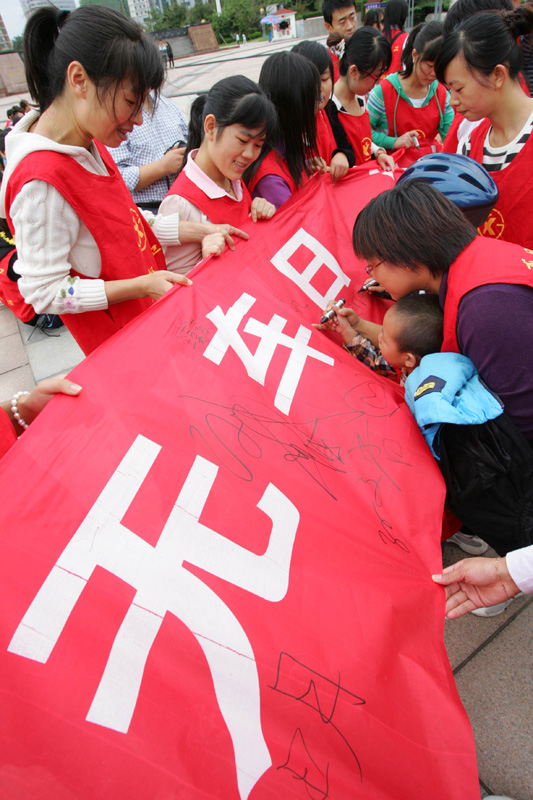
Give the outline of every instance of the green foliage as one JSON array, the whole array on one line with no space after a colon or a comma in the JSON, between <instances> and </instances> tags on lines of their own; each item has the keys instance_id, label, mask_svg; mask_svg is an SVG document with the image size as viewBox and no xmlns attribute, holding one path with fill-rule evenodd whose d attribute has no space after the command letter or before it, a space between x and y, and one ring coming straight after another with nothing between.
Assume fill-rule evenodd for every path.
<instances>
[{"instance_id":1,"label":"green foliage","mask_svg":"<svg viewBox=\"0 0 533 800\"><path fill-rule=\"evenodd\" d=\"M20 36L15 36L12 40L13 49L18 52L22 52L22 43L23 39L22 35L18 35Z\"/></svg>"},{"instance_id":2,"label":"green foliage","mask_svg":"<svg viewBox=\"0 0 533 800\"><path fill-rule=\"evenodd\" d=\"M260 22L261 14L259 9L265 5L258 0L225 0L223 11L220 16L214 15L210 20L219 41L225 41L233 39L235 33L244 34L250 38L254 32L261 30Z\"/></svg>"},{"instance_id":3,"label":"green foliage","mask_svg":"<svg viewBox=\"0 0 533 800\"><path fill-rule=\"evenodd\" d=\"M200 23L203 20L210 22L215 14L215 9L212 4L205 2L207 3L199 3L188 10L186 24L191 25Z\"/></svg>"},{"instance_id":4,"label":"green foliage","mask_svg":"<svg viewBox=\"0 0 533 800\"><path fill-rule=\"evenodd\" d=\"M161 20L163 24L161 29L167 28L168 29L183 27L186 21L187 14L187 10L184 5L180 5L174 0L174 2L166 8L162 15Z\"/></svg>"}]
</instances>

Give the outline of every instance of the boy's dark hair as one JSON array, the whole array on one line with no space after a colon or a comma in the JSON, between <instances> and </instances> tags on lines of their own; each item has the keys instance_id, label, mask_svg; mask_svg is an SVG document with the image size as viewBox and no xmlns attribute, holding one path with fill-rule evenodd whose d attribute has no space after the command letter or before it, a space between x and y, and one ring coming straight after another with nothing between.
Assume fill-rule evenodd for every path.
<instances>
[{"instance_id":1,"label":"boy's dark hair","mask_svg":"<svg viewBox=\"0 0 533 800\"><path fill-rule=\"evenodd\" d=\"M503 10L512 10L513 6L511 0L457 0L449 8L446 14L444 22L444 35L446 35L455 29L462 21L476 13L492 9Z\"/></svg>"},{"instance_id":2,"label":"boy's dark hair","mask_svg":"<svg viewBox=\"0 0 533 800\"><path fill-rule=\"evenodd\" d=\"M459 255L477 236L476 228L466 220L461 211L439 191L424 181L414 179L399 184L373 198L358 215L353 230L353 243L355 254L362 259L376 259L388 262L392 265L417 271L420 266L426 266L434 277L444 274Z\"/></svg>"},{"instance_id":3,"label":"boy's dark hair","mask_svg":"<svg viewBox=\"0 0 533 800\"><path fill-rule=\"evenodd\" d=\"M322 14L324 18L324 21L331 25L333 18L333 12L336 10L346 8L355 7L355 0L322 0Z\"/></svg>"},{"instance_id":4,"label":"boy's dark hair","mask_svg":"<svg viewBox=\"0 0 533 800\"><path fill-rule=\"evenodd\" d=\"M366 26L356 30L347 44L339 66L340 75L345 76L348 72L350 65L355 65L360 73L367 74L373 73L377 69L389 69L392 53L390 44L381 32L372 27Z\"/></svg>"},{"instance_id":5,"label":"boy's dark hair","mask_svg":"<svg viewBox=\"0 0 533 800\"><path fill-rule=\"evenodd\" d=\"M499 63L508 67L510 79L517 80L522 64L521 49L517 42L519 36L529 34L533 29L533 6L523 5L509 11L501 11L491 10L478 13L467 18L445 38L435 63L435 73L440 82L445 82L445 71L450 62L458 55L462 55L469 70L488 77Z\"/></svg>"},{"instance_id":6,"label":"boy's dark hair","mask_svg":"<svg viewBox=\"0 0 533 800\"><path fill-rule=\"evenodd\" d=\"M419 359L426 355L440 351L443 343L443 323L444 315L437 295L414 293L399 299L393 307L394 314L400 316L402 327L397 336L396 343L398 350L403 353L412 353Z\"/></svg>"},{"instance_id":7,"label":"boy's dark hair","mask_svg":"<svg viewBox=\"0 0 533 800\"><path fill-rule=\"evenodd\" d=\"M23 39L23 46L26 77L29 89L41 112L47 109L56 98L62 94L69 64L74 61L80 61L94 85L99 99L112 91L114 101L116 91L120 82L126 79L132 83L132 90L140 108L144 97L150 89L157 93L164 80L164 70L161 57L154 42L132 21L116 11L103 6L83 6L71 12L60 11L54 6L39 8L30 18L25 28Z\"/></svg>"},{"instance_id":8,"label":"boy's dark hair","mask_svg":"<svg viewBox=\"0 0 533 800\"><path fill-rule=\"evenodd\" d=\"M408 5L406 0L388 0L385 10L383 22L384 22L384 26L383 33L390 42L391 36L391 29L397 29L403 32L408 13Z\"/></svg>"}]
</instances>

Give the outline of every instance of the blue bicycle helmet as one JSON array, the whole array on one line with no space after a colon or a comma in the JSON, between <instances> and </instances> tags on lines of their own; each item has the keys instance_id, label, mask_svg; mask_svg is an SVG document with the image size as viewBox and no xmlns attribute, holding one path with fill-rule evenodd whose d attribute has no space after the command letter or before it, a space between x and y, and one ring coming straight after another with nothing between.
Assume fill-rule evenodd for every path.
<instances>
[{"instance_id":1,"label":"blue bicycle helmet","mask_svg":"<svg viewBox=\"0 0 533 800\"><path fill-rule=\"evenodd\" d=\"M417 179L428 182L448 198L462 211L464 215L475 227L479 227L486 219L498 200L499 194L497 186L485 168L469 157L451 153L441 152L423 156L413 163L398 179L398 183L406 180Z\"/></svg>"}]
</instances>

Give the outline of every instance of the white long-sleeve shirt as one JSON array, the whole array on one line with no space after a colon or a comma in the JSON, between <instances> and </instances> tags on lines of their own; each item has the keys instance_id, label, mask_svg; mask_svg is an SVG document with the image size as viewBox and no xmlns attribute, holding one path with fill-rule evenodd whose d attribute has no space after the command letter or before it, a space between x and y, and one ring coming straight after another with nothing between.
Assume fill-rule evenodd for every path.
<instances>
[{"instance_id":1,"label":"white long-sleeve shirt","mask_svg":"<svg viewBox=\"0 0 533 800\"><path fill-rule=\"evenodd\" d=\"M108 305L104 283L100 278L101 260L99 249L92 235L81 219L57 189L44 181L32 180L25 184L12 202L10 214L13 223L18 257L15 270L20 274L19 289L26 302L32 305L37 313L66 314L106 309ZM46 150L67 154L88 171L100 175L108 175L107 170L94 143L88 148L65 145L29 131L39 116L37 111L31 111L23 117L6 139L6 152L7 164L0 192L0 216L5 217L5 191L11 175L23 158L33 152ZM159 238L175 244L179 239L179 218L169 218L159 232ZM84 277L72 277L73 270Z\"/></svg>"}]
</instances>

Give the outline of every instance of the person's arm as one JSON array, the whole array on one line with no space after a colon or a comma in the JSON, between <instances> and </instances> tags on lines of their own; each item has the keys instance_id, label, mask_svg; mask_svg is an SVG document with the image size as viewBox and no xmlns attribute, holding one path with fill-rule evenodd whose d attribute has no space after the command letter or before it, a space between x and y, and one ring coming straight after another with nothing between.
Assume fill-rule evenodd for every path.
<instances>
[{"instance_id":1,"label":"person's arm","mask_svg":"<svg viewBox=\"0 0 533 800\"><path fill-rule=\"evenodd\" d=\"M320 330L328 330L339 334L343 340L344 344L347 346L356 334L360 334L365 338L369 340L374 347L378 348L378 337L382 330L382 326L359 317L353 309L343 307L336 308L336 312L332 319L327 322L322 324L318 323L312 325ZM326 311L329 311L336 302L332 300L327 303Z\"/></svg>"},{"instance_id":2,"label":"person's arm","mask_svg":"<svg viewBox=\"0 0 533 800\"><path fill-rule=\"evenodd\" d=\"M510 574L505 558L487 558L478 557L463 560L444 569L441 574L432 575L432 579L446 588L446 616L450 619L455 619L477 608L486 607L504 602L518 594L520 590Z\"/></svg>"},{"instance_id":3,"label":"person's arm","mask_svg":"<svg viewBox=\"0 0 533 800\"><path fill-rule=\"evenodd\" d=\"M394 149L394 144L396 140L394 136L390 136L384 131L388 131L388 122L383 97L382 89L378 84L372 89L367 98L367 107L370 119L372 134L372 141L379 146L387 150Z\"/></svg>"},{"instance_id":4,"label":"person's arm","mask_svg":"<svg viewBox=\"0 0 533 800\"><path fill-rule=\"evenodd\" d=\"M65 394L75 396L81 392L82 387L72 382L64 375L59 375L42 381L30 392L18 392L11 401L0 401L0 406L9 417L13 425L16 435L20 436L24 429L33 421L49 402L55 394ZM19 419L24 423L21 425Z\"/></svg>"},{"instance_id":5,"label":"person's arm","mask_svg":"<svg viewBox=\"0 0 533 800\"><path fill-rule=\"evenodd\" d=\"M450 93L447 89L446 94L445 107L443 113L443 117L441 118L441 122L438 129L443 142L445 139L453 121L455 116L455 112L450 103Z\"/></svg>"},{"instance_id":6,"label":"person's arm","mask_svg":"<svg viewBox=\"0 0 533 800\"><path fill-rule=\"evenodd\" d=\"M142 166L137 167L138 175L137 183L134 188L135 191L140 191L160 179L168 175L173 175L177 173L181 167L186 147L180 148L172 148L164 154L162 158L158 160Z\"/></svg>"},{"instance_id":7,"label":"person's arm","mask_svg":"<svg viewBox=\"0 0 533 800\"><path fill-rule=\"evenodd\" d=\"M291 191L288 185L281 176L273 174L263 176L254 188L251 198L261 197L274 205L276 210L291 197Z\"/></svg>"}]
</instances>

